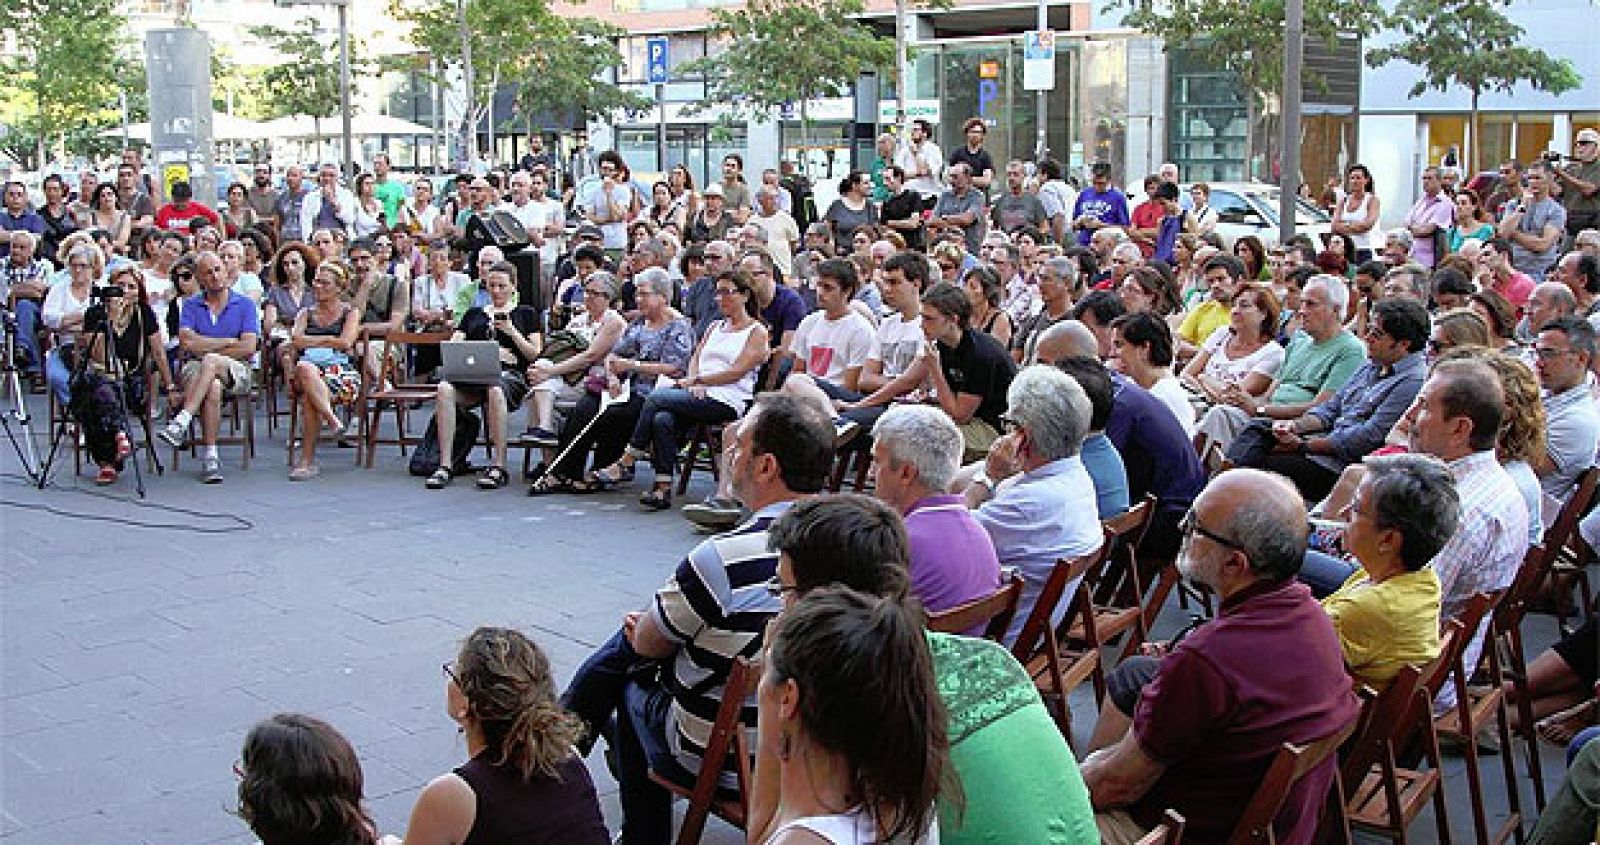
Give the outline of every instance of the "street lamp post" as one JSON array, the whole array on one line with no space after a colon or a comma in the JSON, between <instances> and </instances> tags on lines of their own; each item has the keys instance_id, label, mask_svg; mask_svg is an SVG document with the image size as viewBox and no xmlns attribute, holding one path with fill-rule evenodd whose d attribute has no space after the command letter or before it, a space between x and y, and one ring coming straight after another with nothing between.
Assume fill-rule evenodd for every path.
<instances>
[{"instance_id":1,"label":"street lamp post","mask_svg":"<svg viewBox=\"0 0 1600 845\"><path fill-rule=\"evenodd\" d=\"M1282 132L1280 157L1279 242L1285 244L1294 237L1298 195L1300 163L1301 95L1301 72L1304 35L1303 12L1303 0L1287 0L1281 108L1281 126Z\"/></svg>"}]
</instances>

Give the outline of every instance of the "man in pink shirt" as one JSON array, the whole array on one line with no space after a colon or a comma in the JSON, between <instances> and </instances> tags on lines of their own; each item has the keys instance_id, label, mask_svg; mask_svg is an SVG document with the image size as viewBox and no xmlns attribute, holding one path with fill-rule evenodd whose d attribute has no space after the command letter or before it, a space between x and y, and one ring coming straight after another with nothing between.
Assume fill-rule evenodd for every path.
<instances>
[{"instance_id":1,"label":"man in pink shirt","mask_svg":"<svg viewBox=\"0 0 1600 845\"><path fill-rule=\"evenodd\" d=\"M1449 228L1454 222L1454 202L1443 190L1438 168L1430 166L1424 170L1422 177L1422 197L1413 205L1404 222L1406 227L1414 237L1410 258L1428 269L1434 267L1441 256L1436 253L1434 238L1435 234Z\"/></svg>"},{"instance_id":2,"label":"man in pink shirt","mask_svg":"<svg viewBox=\"0 0 1600 845\"><path fill-rule=\"evenodd\" d=\"M1483 286L1494 290L1504 296L1512 306L1520 312L1524 309L1535 286L1534 280L1526 274L1516 269L1511 262L1512 253L1510 244L1505 238L1495 237L1486 242L1480 251L1478 260L1483 272L1479 280Z\"/></svg>"}]
</instances>

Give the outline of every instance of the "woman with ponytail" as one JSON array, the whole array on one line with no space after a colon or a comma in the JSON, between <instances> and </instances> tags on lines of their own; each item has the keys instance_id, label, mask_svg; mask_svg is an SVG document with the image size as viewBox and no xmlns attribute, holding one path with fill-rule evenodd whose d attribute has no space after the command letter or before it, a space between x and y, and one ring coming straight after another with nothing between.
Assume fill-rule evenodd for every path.
<instances>
[{"instance_id":1,"label":"woman with ponytail","mask_svg":"<svg viewBox=\"0 0 1600 845\"><path fill-rule=\"evenodd\" d=\"M421 794L409 820L404 845L535 845L605 845L610 841L587 768L573 749L583 727L577 718L559 706L547 657L527 638L515 630L482 627L467 638L456 660L445 664L447 710L465 738L469 761L432 781Z\"/></svg>"}]
</instances>

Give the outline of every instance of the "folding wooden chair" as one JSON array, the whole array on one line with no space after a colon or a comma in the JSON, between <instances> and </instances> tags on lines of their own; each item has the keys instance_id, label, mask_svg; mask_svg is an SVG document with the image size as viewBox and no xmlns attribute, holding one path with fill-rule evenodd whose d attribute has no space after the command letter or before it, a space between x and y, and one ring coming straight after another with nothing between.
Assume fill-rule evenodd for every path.
<instances>
[{"instance_id":1,"label":"folding wooden chair","mask_svg":"<svg viewBox=\"0 0 1600 845\"><path fill-rule=\"evenodd\" d=\"M939 613L929 615L928 626L930 631L955 634L961 634L980 625L985 625L983 637L1001 643L1014 616L1023 584L1022 576L1013 569L1008 572L1002 572L1002 585L993 593Z\"/></svg>"},{"instance_id":2,"label":"folding wooden chair","mask_svg":"<svg viewBox=\"0 0 1600 845\"><path fill-rule=\"evenodd\" d=\"M692 472L697 468L706 469L711 473L714 483L719 480L721 471L720 462L723 440L724 424L698 424L693 427L683 453L674 495L680 498L686 493ZM700 459L702 447L708 456L705 460Z\"/></svg>"},{"instance_id":3,"label":"folding wooden chair","mask_svg":"<svg viewBox=\"0 0 1600 845\"><path fill-rule=\"evenodd\" d=\"M1340 729L1301 747L1285 742L1275 756L1262 781L1241 815L1228 840L1229 845L1250 845L1274 842L1273 823L1293 787L1307 774L1335 753L1356 728L1358 719L1353 719ZM1340 788L1337 769L1329 790ZM1317 807L1322 808L1327 802L1319 801Z\"/></svg>"},{"instance_id":4,"label":"folding wooden chair","mask_svg":"<svg viewBox=\"0 0 1600 845\"><path fill-rule=\"evenodd\" d=\"M1440 755L1431 717L1431 700L1423 683L1423 671L1415 666L1405 666L1382 692L1374 695L1368 688L1359 727L1341 760L1341 780L1345 788L1337 809L1348 823L1340 827L1383 836L1403 845L1412 822L1432 802L1440 844L1450 840ZM1400 763L1402 752L1419 735L1428 768L1407 768ZM1460 636L1459 623L1453 623L1441 650L1448 654Z\"/></svg>"},{"instance_id":5,"label":"folding wooden chair","mask_svg":"<svg viewBox=\"0 0 1600 845\"><path fill-rule=\"evenodd\" d=\"M1171 808L1164 810L1162 822L1144 836L1137 841L1136 845L1178 845L1182 840L1182 835L1186 825L1186 820L1183 816Z\"/></svg>"},{"instance_id":6,"label":"folding wooden chair","mask_svg":"<svg viewBox=\"0 0 1600 845\"><path fill-rule=\"evenodd\" d=\"M1523 840L1520 790L1516 778L1507 704L1504 693L1496 623L1500 616L1495 603L1499 598L1490 594L1478 594L1462 615L1463 635L1461 648L1455 648L1449 664L1449 673L1456 690L1455 706L1435 719L1437 735L1452 739L1462 748L1477 844L1504 843L1512 834L1520 844ZM1500 743L1507 802L1507 817L1499 829L1491 833L1488 825L1477 735L1490 719L1495 718ZM1487 683L1481 686L1469 686L1471 675L1464 661L1465 644L1486 614L1490 618L1479 663L1485 671Z\"/></svg>"},{"instance_id":7,"label":"folding wooden chair","mask_svg":"<svg viewBox=\"0 0 1600 845\"><path fill-rule=\"evenodd\" d=\"M755 690L761 671L760 665L742 657L737 657L731 669L693 787L688 788L653 771L649 774L653 781L676 796L688 799L689 804L676 840L677 845L694 845L700 842L709 815L714 814L740 830L745 828L748 812L748 799L751 780L751 753L740 717L746 701ZM736 777L738 795L730 796L719 790L720 775L730 763Z\"/></svg>"},{"instance_id":8,"label":"folding wooden chair","mask_svg":"<svg viewBox=\"0 0 1600 845\"><path fill-rule=\"evenodd\" d=\"M1107 553L1101 566L1087 573L1080 591L1085 593L1094 622L1093 631L1080 625L1066 632L1065 640L1069 647L1101 647L1125 636L1119 660L1130 656L1148 637L1150 620L1146 618L1147 579L1142 571L1138 548L1155 512L1156 498L1148 494L1143 501L1121 514L1102 521ZM1088 639L1092 633L1094 641L1092 646Z\"/></svg>"},{"instance_id":9,"label":"folding wooden chair","mask_svg":"<svg viewBox=\"0 0 1600 845\"><path fill-rule=\"evenodd\" d=\"M1591 467L1581 474L1573 492L1544 536L1542 545L1553 551L1550 572L1556 600L1553 609L1562 632L1568 633L1566 600L1574 582L1579 589L1581 601L1577 615L1580 619L1594 607L1594 597L1587 573L1592 554L1577 532L1578 523L1589 510L1595 499L1597 484L1600 480L1600 468Z\"/></svg>"},{"instance_id":10,"label":"folding wooden chair","mask_svg":"<svg viewBox=\"0 0 1600 845\"><path fill-rule=\"evenodd\" d=\"M411 403L432 401L436 394L436 385L408 382L400 362L402 356L390 354L383 357L380 377L376 383L364 375L361 381L362 389L356 405L361 420L359 438L365 445L365 464L368 469L373 468L377 445L397 445L403 457L407 445L418 442L422 435L409 433L407 422ZM385 338L391 345L435 346L451 337L450 331L433 332L391 332ZM394 412L395 434L391 440L380 435L382 411L386 403ZM370 338L363 329L361 339L363 347Z\"/></svg>"},{"instance_id":11,"label":"folding wooden chair","mask_svg":"<svg viewBox=\"0 0 1600 845\"><path fill-rule=\"evenodd\" d=\"M1067 586L1082 579L1088 571L1099 566L1107 553L1103 542L1096 552L1055 563L1013 647L1013 654L1025 667L1055 719L1064 737L1071 743L1071 714L1068 697L1071 691L1086 680L1095 679L1097 696L1103 697L1104 675L1100 673L1100 654L1098 649L1069 649L1063 642L1059 632L1069 631L1074 625L1093 626L1092 604L1080 584L1070 599L1064 596ZM1059 626L1051 623L1052 612L1064 598L1069 602L1068 609Z\"/></svg>"}]
</instances>

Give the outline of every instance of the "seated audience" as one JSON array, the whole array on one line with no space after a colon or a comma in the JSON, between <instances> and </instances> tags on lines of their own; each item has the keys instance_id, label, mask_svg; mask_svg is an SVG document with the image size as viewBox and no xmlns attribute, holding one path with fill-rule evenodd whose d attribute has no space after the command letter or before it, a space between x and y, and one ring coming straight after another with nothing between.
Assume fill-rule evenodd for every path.
<instances>
[{"instance_id":1,"label":"seated audience","mask_svg":"<svg viewBox=\"0 0 1600 845\"><path fill-rule=\"evenodd\" d=\"M1070 316L1072 320L1077 321L1090 330L1096 342L1095 356L1102 360L1109 360L1114 353L1114 331L1112 327L1116 320L1127 313L1120 298L1110 291L1096 290L1090 292L1073 306Z\"/></svg>"},{"instance_id":2,"label":"seated audience","mask_svg":"<svg viewBox=\"0 0 1600 845\"><path fill-rule=\"evenodd\" d=\"M1021 322L1016 333L1012 336L1010 346L1012 358L1019 363L1031 363L1034 359L1035 351L1040 335L1051 326L1071 318L1073 308L1072 289L1078 282L1077 264L1066 258L1052 258L1041 264L1036 277L1038 295L1041 306L1038 311Z\"/></svg>"},{"instance_id":3,"label":"seated audience","mask_svg":"<svg viewBox=\"0 0 1600 845\"><path fill-rule=\"evenodd\" d=\"M991 336L1003 347L1009 348L1017 327L1009 314L1002 306L1002 297L1004 293L1004 285L993 267L979 265L965 273L963 285L972 307L972 323L981 331Z\"/></svg>"},{"instance_id":4,"label":"seated audience","mask_svg":"<svg viewBox=\"0 0 1600 845\"><path fill-rule=\"evenodd\" d=\"M263 845L301 845L309 842L348 845L376 845L376 825L363 802L364 779L361 765L351 744L333 727L314 717L293 713L280 713L255 724L246 736L236 772L239 777L237 813Z\"/></svg>"},{"instance_id":5,"label":"seated audience","mask_svg":"<svg viewBox=\"0 0 1600 845\"><path fill-rule=\"evenodd\" d=\"M546 476L530 486L529 495L559 492L585 493L613 487L632 478L616 465L639 418L647 397L660 379L681 379L693 349L692 328L687 319L671 307L672 282L662 273L644 273L637 282L638 316L629 323L605 360L603 375L592 373L583 382L583 390L562 429L558 451L565 454ZM603 405L603 394L609 394L617 403ZM586 466L594 469L585 475Z\"/></svg>"},{"instance_id":6,"label":"seated audience","mask_svg":"<svg viewBox=\"0 0 1600 845\"><path fill-rule=\"evenodd\" d=\"M1133 843L1158 822L1167 807L1186 818L1185 836L1201 841L1225 841L1283 742L1306 743L1336 733L1356 718L1358 710L1334 628L1307 588L1295 580L1305 549L1307 512L1292 486L1280 477L1254 470L1234 470L1221 475L1198 497L1183 524L1184 544L1177 563L1186 577L1212 588L1222 598L1217 616L1177 642L1149 649L1166 655L1128 658L1110 675L1108 705L1102 709L1082 772L1097 812L1097 823L1105 843ZM1338 761L1332 755L1292 786L1273 826L1278 842L1308 842L1315 832Z\"/></svg>"},{"instance_id":7,"label":"seated audience","mask_svg":"<svg viewBox=\"0 0 1600 845\"><path fill-rule=\"evenodd\" d=\"M832 465L834 434L828 419L811 406L792 397L769 393L759 397L748 415L724 435L738 439L728 471L734 478L734 492L754 516L733 531L706 539L683 560L646 609L626 615L620 630L582 664L562 697L562 704L586 722L588 734L578 747L585 757L604 730L616 761L625 843L667 843L672 835L671 793L649 779L652 771L692 785L709 736L732 658L759 653L767 622L779 609L778 599L760 587L777 573L778 555L767 552L769 526L799 498L822 490ZM660 672L635 671L648 664Z\"/></svg>"},{"instance_id":8,"label":"seated audience","mask_svg":"<svg viewBox=\"0 0 1600 845\"><path fill-rule=\"evenodd\" d=\"M1449 351L1460 348L1489 349L1490 339L1487 324L1479 315L1465 308L1455 308L1438 312L1433 316L1430 337L1427 343L1427 360L1432 362Z\"/></svg>"},{"instance_id":9,"label":"seated audience","mask_svg":"<svg viewBox=\"0 0 1600 845\"><path fill-rule=\"evenodd\" d=\"M1535 464L1545 496L1545 520L1553 521L1560 508L1572 494L1581 473L1595 464L1596 446L1600 441L1600 411L1597 407L1592 387L1593 377L1589 371L1596 354L1596 331L1587 321L1576 317L1567 317L1540 326L1532 351L1540 383L1544 393L1547 451L1544 459Z\"/></svg>"},{"instance_id":10,"label":"seated audience","mask_svg":"<svg viewBox=\"0 0 1600 845\"><path fill-rule=\"evenodd\" d=\"M425 785L410 816L402 845L454 845L458 843L562 842L577 845L606 845L610 840L587 767L573 748L585 728L579 719L558 705L549 661L543 652L519 631L481 626L466 639L455 659L444 664L446 712L464 737L468 761Z\"/></svg>"},{"instance_id":11,"label":"seated audience","mask_svg":"<svg viewBox=\"0 0 1600 845\"><path fill-rule=\"evenodd\" d=\"M1103 537L1093 497L1096 492L1078 454L1091 419L1090 401L1075 380L1053 367L1035 364L1021 371L1008 387L1006 434L994 443L980 472L965 488L964 495L978 522L988 531L1002 565L1017 567L1024 580L1023 592L1005 640L1015 641L1057 561L1091 553L1100 547ZM1069 584L1050 619L1059 621L1077 584ZM1002 481L1018 475L1016 483L1000 486Z\"/></svg>"},{"instance_id":12,"label":"seated audience","mask_svg":"<svg viewBox=\"0 0 1600 845\"><path fill-rule=\"evenodd\" d=\"M495 340L499 346L501 373L498 385L459 385L440 380L436 390L435 420L440 456L439 467L425 482L427 488L436 490L448 486L463 456L452 454L457 412L483 405L491 448L491 462L476 481L479 489L498 489L510 482L505 469L508 416L519 408L528 391L526 372L542 347L536 312L529 306L515 306L512 301L517 275L515 266L505 261L486 265L482 275L489 301L483 308L474 306L463 311L452 340Z\"/></svg>"},{"instance_id":13,"label":"seated audience","mask_svg":"<svg viewBox=\"0 0 1600 845\"><path fill-rule=\"evenodd\" d=\"M320 432L326 426L335 432L342 431L344 425L333 409L335 405L351 405L360 393L361 373L349 358L360 331L360 312L344 300L342 294L348 282L348 274L342 265L330 262L319 266L312 282L313 304L296 315L289 343L298 355L292 375L292 386L298 397L301 426L299 458L288 472L291 481L309 480L319 474L314 455Z\"/></svg>"},{"instance_id":14,"label":"seated audience","mask_svg":"<svg viewBox=\"0 0 1600 845\"><path fill-rule=\"evenodd\" d=\"M684 376L670 386L653 389L646 398L629 441L628 448L610 475L618 477L630 471L637 459L648 454L654 473L653 486L640 497L640 504L655 511L671 507L671 489L678 453L692 425L730 422L738 418L753 397L758 368L768 358L768 331L757 319L756 294L749 275L744 270L726 270L717 275L715 293L723 318L712 325L691 357Z\"/></svg>"},{"instance_id":15,"label":"seated audience","mask_svg":"<svg viewBox=\"0 0 1600 845\"><path fill-rule=\"evenodd\" d=\"M1382 445L1383 439L1416 395L1424 376L1423 351L1429 328L1429 319L1419 300L1389 297L1375 302L1365 338L1368 360L1329 401L1313 406L1297 418L1286 420L1255 420L1238 434L1228 450L1228 457L1236 466L1262 468L1288 476L1308 501L1318 501L1333 488L1342 469Z\"/></svg>"},{"instance_id":16,"label":"seated audience","mask_svg":"<svg viewBox=\"0 0 1600 845\"><path fill-rule=\"evenodd\" d=\"M1126 469L1121 456L1105 433L1114 405L1114 391L1111 373L1106 368L1073 365L1061 368L1079 384L1090 401L1091 413L1088 430L1080 450L1080 458L1094 485L1096 495L1097 515L1103 520L1119 515L1131 507Z\"/></svg>"},{"instance_id":17,"label":"seated audience","mask_svg":"<svg viewBox=\"0 0 1600 845\"><path fill-rule=\"evenodd\" d=\"M1224 390L1199 423L1199 430L1227 450L1235 436L1254 418L1277 420L1297 418L1314 406L1330 401L1361 365L1366 356L1363 342L1344 327L1345 309L1348 303L1349 290L1344 281L1336 276L1320 275L1307 284L1302 292L1299 313L1301 328L1290 341L1283 355L1283 362L1263 401L1241 389Z\"/></svg>"},{"instance_id":18,"label":"seated audience","mask_svg":"<svg viewBox=\"0 0 1600 845\"><path fill-rule=\"evenodd\" d=\"M628 322L617 311L619 291L616 277L609 272L595 271L583 281L583 306L564 326L571 340L581 340L581 350L569 343L560 361L542 354L526 372L531 400L528 439L538 446L552 447L559 444L559 437L554 430L558 402L568 406L577 402L583 391L584 379L591 375L601 375L600 369ZM634 289L637 298L638 280L646 276L665 277L666 271L652 267L635 276ZM663 278L669 288L671 280Z\"/></svg>"},{"instance_id":19,"label":"seated audience","mask_svg":"<svg viewBox=\"0 0 1600 845\"><path fill-rule=\"evenodd\" d=\"M1213 331L1183 370L1181 379L1186 387L1214 404L1220 401L1229 388L1236 387L1253 399L1263 396L1269 388L1283 360L1285 350L1275 341L1280 309L1276 298L1265 285L1244 284L1235 295L1227 324Z\"/></svg>"},{"instance_id":20,"label":"seated audience","mask_svg":"<svg viewBox=\"0 0 1600 845\"><path fill-rule=\"evenodd\" d=\"M984 528L967 509L960 495L948 493L960 466L962 446L959 430L943 411L924 405L902 405L891 409L874 425L872 455L876 495L902 515L908 540L911 591L930 613L938 613L991 594L1000 582L1000 566L994 543ZM982 634L981 628L967 633Z\"/></svg>"},{"instance_id":21,"label":"seated audience","mask_svg":"<svg viewBox=\"0 0 1600 845\"><path fill-rule=\"evenodd\" d=\"M816 288L819 310L810 313L801 321L791 348L794 359L794 369L786 381L784 390L796 391L809 387L819 389L831 399L851 400L860 398L859 388L862 369L874 345L874 326L850 305L861 282L850 261L829 258L818 265Z\"/></svg>"},{"instance_id":22,"label":"seated audience","mask_svg":"<svg viewBox=\"0 0 1600 845\"><path fill-rule=\"evenodd\" d=\"M1207 299L1189 311L1175 332L1180 358L1186 360L1199 352L1199 347L1218 329L1228 325L1234 296L1244 282L1245 266L1236 256L1220 254L1205 261L1203 265L1203 278L1208 294Z\"/></svg>"},{"instance_id":23,"label":"seated audience","mask_svg":"<svg viewBox=\"0 0 1600 845\"><path fill-rule=\"evenodd\" d=\"M1026 672L1003 647L985 640L930 632L926 635L932 655L935 680L948 717L951 766L960 785L960 794L940 793L940 841L949 845L1039 842L1065 837L1067 841L1093 841L1092 812L1075 760ZM775 525L769 540L782 553L773 588L782 594L786 609L812 591L832 584L891 599L903 600L906 590L906 546L897 531L874 531L875 542L863 542L853 530L877 505L858 495L811 498L788 511ZM767 817L776 803L776 775L771 757L758 758L750 814L757 821Z\"/></svg>"},{"instance_id":24,"label":"seated audience","mask_svg":"<svg viewBox=\"0 0 1600 845\"><path fill-rule=\"evenodd\" d=\"M1460 507L1455 482L1447 467L1435 458L1418 455L1369 456L1364 463L1368 473L1344 515L1347 520L1343 541L1360 567L1334 592L1321 602L1338 633L1346 667L1358 688L1364 685L1382 691L1404 665L1423 666L1438 656L1441 590L1437 573L1427 566L1456 530Z\"/></svg>"},{"instance_id":25,"label":"seated audience","mask_svg":"<svg viewBox=\"0 0 1600 845\"><path fill-rule=\"evenodd\" d=\"M1192 435L1195 427L1195 408L1188 393L1172 372L1172 335L1167 323L1155 315L1144 312L1134 312L1118 318L1112 324L1114 335L1114 353L1110 362L1116 370L1164 402L1188 435Z\"/></svg>"},{"instance_id":26,"label":"seated audience","mask_svg":"<svg viewBox=\"0 0 1600 845\"><path fill-rule=\"evenodd\" d=\"M1473 293L1469 298L1468 307L1484 320L1489 329L1491 348L1500 351L1516 351L1520 345L1515 337L1516 321L1516 312L1503 295L1491 290L1484 290Z\"/></svg>"}]
</instances>

